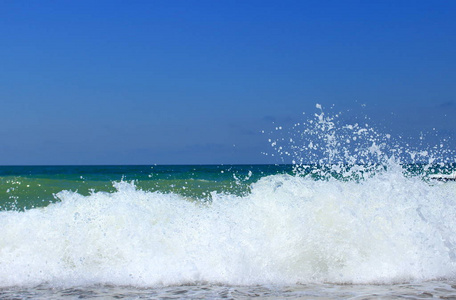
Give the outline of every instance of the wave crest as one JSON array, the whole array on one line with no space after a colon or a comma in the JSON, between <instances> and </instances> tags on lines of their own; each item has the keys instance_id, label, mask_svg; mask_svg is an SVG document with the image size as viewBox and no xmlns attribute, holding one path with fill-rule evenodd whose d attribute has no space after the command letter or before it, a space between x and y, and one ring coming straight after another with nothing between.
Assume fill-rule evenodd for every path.
<instances>
[{"instance_id":1,"label":"wave crest","mask_svg":"<svg viewBox=\"0 0 456 300\"><path fill-rule=\"evenodd\" d=\"M456 206L454 202L456 186L450 183L431 185L415 177L409 178L400 172L388 171L361 182L332 180L316 181L306 177L279 175L264 177L252 185L250 194L246 196L213 193L211 203L189 201L180 195L138 190L132 183L120 182L115 184L117 191L112 193L100 192L85 196L73 192L63 191L57 195L61 201L42 208L28 210L24 212L6 211L0 212L0 257L2 286L48 283L56 285L73 285L101 283L146 286L207 282L229 284L288 284L314 282L359 283L384 283L454 277L456 270Z\"/></svg>"}]
</instances>

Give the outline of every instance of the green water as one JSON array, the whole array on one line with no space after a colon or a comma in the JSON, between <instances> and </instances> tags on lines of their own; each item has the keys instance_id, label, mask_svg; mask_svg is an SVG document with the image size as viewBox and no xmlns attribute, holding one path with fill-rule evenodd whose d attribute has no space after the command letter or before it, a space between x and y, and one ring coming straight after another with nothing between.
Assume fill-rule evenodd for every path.
<instances>
[{"instance_id":1,"label":"green water","mask_svg":"<svg viewBox=\"0 0 456 300\"><path fill-rule=\"evenodd\" d=\"M243 195L249 192L249 185L264 176L282 173L292 173L293 167L289 165L244 165L164 166L159 166L0 166L0 205L2 210L21 210L29 208L46 206L51 203L59 200L54 195L63 190L75 191L83 195L88 195L93 192L114 192L113 182L124 181L133 182L138 189L154 192L171 193L176 193L192 199L209 199L211 192Z\"/></svg>"},{"instance_id":2,"label":"green water","mask_svg":"<svg viewBox=\"0 0 456 300\"><path fill-rule=\"evenodd\" d=\"M60 200L54 195L63 190L73 191L85 196L95 192L114 192L113 182L123 181L133 182L137 188L145 191L167 193L175 193L186 197L190 200L210 200L212 193L224 193L242 196L249 193L251 183L258 181L261 177L277 174L296 174L296 166L290 165L165 165L157 166L0 166L0 210L21 210L38 207L43 207ZM328 167L306 166L298 168L301 176L311 176L316 180L326 180L331 177L340 180L359 180L363 177L383 169L385 167L372 166L368 167L363 166L361 171L353 173L347 172L351 167L342 168L334 171L328 170ZM415 165L403 165L404 172L410 176L421 174L448 173L456 169L455 165L437 166Z\"/></svg>"}]
</instances>

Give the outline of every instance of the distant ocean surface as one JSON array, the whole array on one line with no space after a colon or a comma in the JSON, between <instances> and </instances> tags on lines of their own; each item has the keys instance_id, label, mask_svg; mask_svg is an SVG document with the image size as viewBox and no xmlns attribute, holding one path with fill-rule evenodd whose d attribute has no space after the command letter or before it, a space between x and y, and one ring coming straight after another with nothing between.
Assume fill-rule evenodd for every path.
<instances>
[{"instance_id":1,"label":"distant ocean surface","mask_svg":"<svg viewBox=\"0 0 456 300\"><path fill-rule=\"evenodd\" d=\"M428 174L456 171L456 165L391 164L372 170L372 166L355 165L328 170L327 166L308 165L106 166L0 166L0 299L27 298L33 299L110 297L131 299L167 297L171 299L188 298L297 298L308 299L329 298L352 299L408 297L423 299L456 296L456 183L430 180Z\"/></svg>"}]
</instances>

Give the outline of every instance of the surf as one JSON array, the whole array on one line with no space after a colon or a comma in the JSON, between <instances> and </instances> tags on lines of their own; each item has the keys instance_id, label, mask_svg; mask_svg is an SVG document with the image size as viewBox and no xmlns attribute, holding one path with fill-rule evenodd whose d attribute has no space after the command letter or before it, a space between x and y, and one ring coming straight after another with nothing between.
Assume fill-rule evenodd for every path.
<instances>
[{"instance_id":1,"label":"surf","mask_svg":"<svg viewBox=\"0 0 456 300\"><path fill-rule=\"evenodd\" d=\"M343 124L321 110L307 121L297 124L288 132L278 127L279 137L269 139L276 152L294 160L293 171L277 174L258 174L263 169L259 167L243 176L212 170L202 198L187 192L187 186L174 190L141 188L137 181L115 180L110 189L86 193L64 190L56 193L54 201L43 207L0 211L0 286L90 286L100 284L143 287L205 284L216 285L283 285L333 283L340 284L383 284L456 278L456 202L456 185L451 182L432 181L428 174L449 171L452 167L449 152L440 147L427 149L409 149L387 134L382 134L366 124ZM209 183L217 179L216 173L222 176L231 176L231 188L213 189ZM200 193L202 181L180 178L175 182L199 184L194 186ZM239 192L238 185L249 185Z\"/></svg>"},{"instance_id":2,"label":"surf","mask_svg":"<svg viewBox=\"0 0 456 300\"><path fill-rule=\"evenodd\" d=\"M222 194L212 194L212 203L191 202L179 195L138 190L132 183L115 183L116 193L99 192L88 196L63 191L56 196L61 200L44 208L28 210L24 212L4 211L0 213L1 234L0 253L2 286L49 284L77 285L98 283L143 286L192 284L204 282L239 285L312 283L319 282L348 283L386 283L454 277L456 268L456 230L454 197L456 190L454 185L430 185L416 178L406 178L400 173L390 172L361 182L321 181L287 175L268 176L253 184L251 193L244 197Z\"/></svg>"}]
</instances>

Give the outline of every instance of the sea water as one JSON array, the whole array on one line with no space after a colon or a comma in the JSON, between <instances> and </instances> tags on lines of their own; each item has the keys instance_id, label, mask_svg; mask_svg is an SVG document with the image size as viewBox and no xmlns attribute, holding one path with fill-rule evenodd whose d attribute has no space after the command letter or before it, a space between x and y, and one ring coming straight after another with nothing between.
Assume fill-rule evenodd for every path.
<instances>
[{"instance_id":1,"label":"sea water","mask_svg":"<svg viewBox=\"0 0 456 300\"><path fill-rule=\"evenodd\" d=\"M443 146L416 149L408 148L389 136L380 134L366 125L342 124L322 112L270 141L278 156L292 157L294 164L274 165L153 166L60 166L0 167L0 298L75 298L82 297L149 298L295 298L346 298L361 299L383 297L435 298L456 296L456 183L431 180L429 174L450 173L456 169L451 152Z\"/></svg>"}]
</instances>

